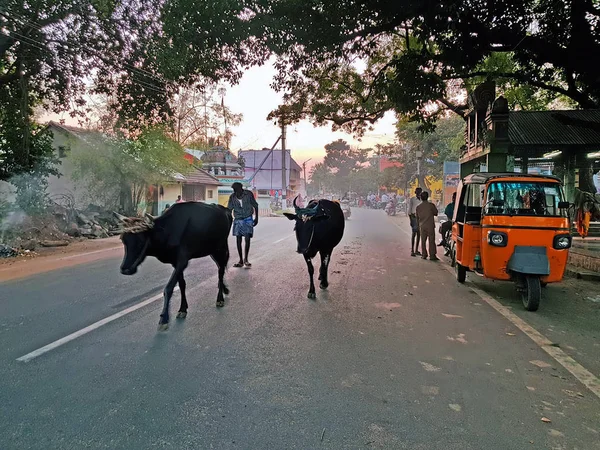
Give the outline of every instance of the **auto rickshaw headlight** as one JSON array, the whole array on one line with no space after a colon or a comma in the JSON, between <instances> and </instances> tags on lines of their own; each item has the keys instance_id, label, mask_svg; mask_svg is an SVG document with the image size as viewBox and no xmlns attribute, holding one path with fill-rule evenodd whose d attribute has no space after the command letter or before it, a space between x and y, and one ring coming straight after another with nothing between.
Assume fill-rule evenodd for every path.
<instances>
[{"instance_id":1,"label":"auto rickshaw headlight","mask_svg":"<svg viewBox=\"0 0 600 450\"><path fill-rule=\"evenodd\" d=\"M508 238L507 234L500 232L493 231L489 231L488 234L488 243L494 246L501 247L505 247L507 246Z\"/></svg>"},{"instance_id":2,"label":"auto rickshaw headlight","mask_svg":"<svg viewBox=\"0 0 600 450\"><path fill-rule=\"evenodd\" d=\"M554 237L554 240L553 245L554 249L562 250L563 249L568 249L571 247L572 243L572 237L569 235L558 235Z\"/></svg>"}]
</instances>

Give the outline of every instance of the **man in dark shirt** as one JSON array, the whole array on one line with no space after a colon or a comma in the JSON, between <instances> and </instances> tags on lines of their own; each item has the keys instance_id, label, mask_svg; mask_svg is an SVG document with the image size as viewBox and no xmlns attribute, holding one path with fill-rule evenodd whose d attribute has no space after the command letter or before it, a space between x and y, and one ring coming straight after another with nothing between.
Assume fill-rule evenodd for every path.
<instances>
[{"instance_id":1,"label":"man in dark shirt","mask_svg":"<svg viewBox=\"0 0 600 450\"><path fill-rule=\"evenodd\" d=\"M228 209L232 210L234 218L233 227L233 234L237 239L237 246L239 257L239 262L233 265L236 267L251 267L248 257L250 249L250 241L253 236L253 229L258 223L259 208L252 192L243 189L242 183L236 182L232 185L234 192L230 195L228 203ZM243 257L242 250L242 238L245 238L245 257ZM253 220L253 213L255 213L255 217Z\"/></svg>"},{"instance_id":2,"label":"man in dark shirt","mask_svg":"<svg viewBox=\"0 0 600 450\"><path fill-rule=\"evenodd\" d=\"M456 192L454 192L452 196L452 201L446 207L444 212L447 217L447 221L442 224L441 226L442 242L437 246L445 246L449 238L449 235L452 229L453 218L454 212L454 206L456 198Z\"/></svg>"}]
</instances>

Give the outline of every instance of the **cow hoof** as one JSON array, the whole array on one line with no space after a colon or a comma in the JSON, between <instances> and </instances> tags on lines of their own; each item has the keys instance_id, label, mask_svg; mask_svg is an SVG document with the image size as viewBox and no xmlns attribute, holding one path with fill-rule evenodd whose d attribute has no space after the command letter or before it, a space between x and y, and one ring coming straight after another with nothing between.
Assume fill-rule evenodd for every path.
<instances>
[{"instance_id":1,"label":"cow hoof","mask_svg":"<svg viewBox=\"0 0 600 450\"><path fill-rule=\"evenodd\" d=\"M158 324L158 331L161 332L167 331L169 327L169 325L168 323Z\"/></svg>"},{"instance_id":2,"label":"cow hoof","mask_svg":"<svg viewBox=\"0 0 600 450\"><path fill-rule=\"evenodd\" d=\"M187 312L181 311L179 313L178 311L177 318L181 319L186 318L187 314Z\"/></svg>"},{"instance_id":3,"label":"cow hoof","mask_svg":"<svg viewBox=\"0 0 600 450\"><path fill-rule=\"evenodd\" d=\"M307 297L310 299L316 299L316 294L313 292L309 292Z\"/></svg>"},{"instance_id":4,"label":"cow hoof","mask_svg":"<svg viewBox=\"0 0 600 450\"><path fill-rule=\"evenodd\" d=\"M320 285L320 289L323 289L324 290L328 288L328 283L321 283Z\"/></svg>"},{"instance_id":5,"label":"cow hoof","mask_svg":"<svg viewBox=\"0 0 600 450\"><path fill-rule=\"evenodd\" d=\"M217 300L216 305L217 308L224 307L224 300Z\"/></svg>"},{"instance_id":6,"label":"cow hoof","mask_svg":"<svg viewBox=\"0 0 600 450\"><path fill-rule=\"evenodd\" d=\"M223 287L223 291L224 295L229 295L230 292L228 288L227 287Z\"/></svg>"}]
</instances>

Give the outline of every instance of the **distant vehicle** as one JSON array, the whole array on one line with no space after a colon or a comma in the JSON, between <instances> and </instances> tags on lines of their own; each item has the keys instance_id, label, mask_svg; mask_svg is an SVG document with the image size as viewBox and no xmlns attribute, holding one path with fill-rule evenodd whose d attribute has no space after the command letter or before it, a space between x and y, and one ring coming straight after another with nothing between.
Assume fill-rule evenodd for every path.
<instances>
[{"instance_id":1,"label":"distant vehicle","mask_svg":"<svg viewBox=\"0 0 600 450\"><path fill-rule=\"evenodd\" d=\"M344 215L345 220L347 220L350 218L351 214L351 208L348 200L342 200L340 203L341 208Z\"/></svg>"}]
</instances>

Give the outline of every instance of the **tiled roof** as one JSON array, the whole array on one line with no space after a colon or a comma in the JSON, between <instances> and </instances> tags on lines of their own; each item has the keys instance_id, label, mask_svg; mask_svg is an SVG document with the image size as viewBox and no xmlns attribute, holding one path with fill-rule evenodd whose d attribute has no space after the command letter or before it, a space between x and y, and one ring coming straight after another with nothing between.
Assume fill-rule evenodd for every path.
<instances>
[{"instance_id":1,"label":"tiled roof","mask_svg":"<svg viewBox=\"0 0 600 450\"><path fill-rule=\"evenodd\" d=\"M201 169L194 167L190 173L183 175L184 179L183 183L188 184L218 185L221 185L221 182L215 177L211 175L205 171Z\"/></svg>"},{"instance_id":2,"label":"tiled roof","mask_svg":"<svg viewBox=\"0 0 600 450\"><path fill-rule=\"evenodd\" d=\"M600 148L600 110L565 110L561 111L510 111L509 116L509 138L512 146L523 146L557 148L565 146L578 146L592 148Z\"/></svg>"}]
</instances>

